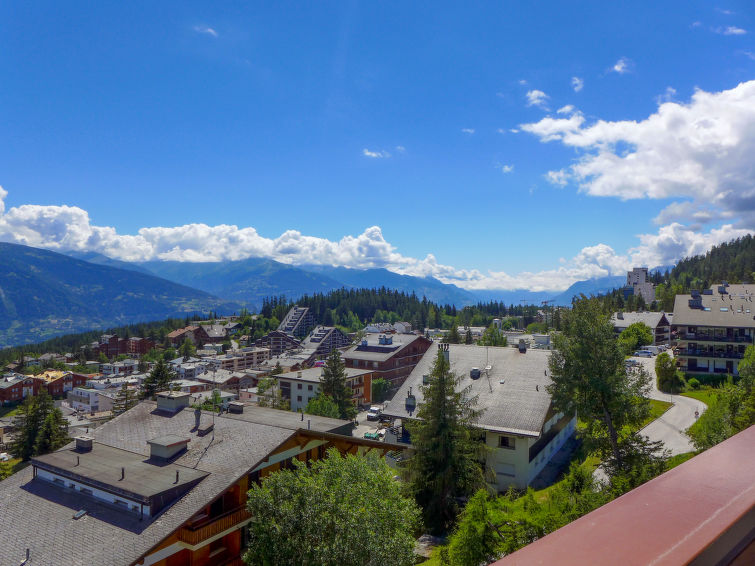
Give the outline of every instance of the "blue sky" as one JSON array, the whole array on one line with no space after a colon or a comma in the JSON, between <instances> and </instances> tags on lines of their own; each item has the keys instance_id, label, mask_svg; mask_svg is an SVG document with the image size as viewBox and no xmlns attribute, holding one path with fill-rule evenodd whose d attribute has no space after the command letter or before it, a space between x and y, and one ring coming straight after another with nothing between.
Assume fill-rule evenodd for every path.
<instances>
[{"instance_id":1,"label":"blue sky","mask_svg":"<svg viewBox=\"0 0 755 566\"><path fill-rule=\"evenodd\" d=\"M684 2L652 3L481 3L473 7L452 3L309 3L247 6L243 3L111 3L79 4L5 2L0 7L0 125L0 239L61 250L88 249L123 259L213 260L263 256L295 264L326 263L356 267L379 266L406 273L432 276L470 288L562 289L575 280L621 272L635 264L665 264L755 229L755 194L751 162L755 139L755 10L749 2Z\"/></svg>"}]
</instances>

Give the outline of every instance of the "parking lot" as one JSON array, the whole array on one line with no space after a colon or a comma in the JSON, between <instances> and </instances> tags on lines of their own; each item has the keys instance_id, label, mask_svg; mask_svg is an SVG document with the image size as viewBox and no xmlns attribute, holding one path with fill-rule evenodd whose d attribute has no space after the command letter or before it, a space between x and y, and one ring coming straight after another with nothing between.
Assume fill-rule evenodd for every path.
<instances>
[{"instance_id":1,"label":"parking lot","mask_svg":"<svg viewBox=\"0 0 755 566\"><path fill-rule=\"evenodd\" d=\"M367 432L374 433L379 431L379 420L371 421L367 421L367 410L359 412L356 418L358 424L353 432L353 436L363 438L365 433Z\"/></svg>"}]
</instances>

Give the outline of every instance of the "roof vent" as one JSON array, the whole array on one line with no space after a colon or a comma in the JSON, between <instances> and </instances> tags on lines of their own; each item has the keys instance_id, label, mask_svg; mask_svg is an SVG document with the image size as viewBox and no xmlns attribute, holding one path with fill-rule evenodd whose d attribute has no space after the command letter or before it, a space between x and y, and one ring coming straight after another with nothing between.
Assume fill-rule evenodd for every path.
<instances>
[{"instance_id":1,"label":"roof vent","mask_svg":"<svg viewBox=\"0 0 755 566\"><path fill-rule=\"evenodd\" d=\"M79 436L75 437L75 442L76 450L82 452L88 452L92 450L93 444L93 437L84 435Z\"/></svg>"},{"instance_id":2,"label":"roof vent","mask_svg":"<svg viewBox=\"0 0 755 566\"><path fill-rule=\"evenodd\" d=\"M481 374L480 369L476 367L472 367L470 371L470 378L474 380L479 379Z\"/></svg>"},{"instance_id":3,"label":"roof vent","mask_svg":"<svg viewBox=\"0 0 755 566\"><path fill-rule=\"evenodd\" d=\"M178 455L186 450L190 439L185 437L170 434L166 434L147 441L150 446L150 458L165 460L169 460Z\"/></svg>"}]
</instances>

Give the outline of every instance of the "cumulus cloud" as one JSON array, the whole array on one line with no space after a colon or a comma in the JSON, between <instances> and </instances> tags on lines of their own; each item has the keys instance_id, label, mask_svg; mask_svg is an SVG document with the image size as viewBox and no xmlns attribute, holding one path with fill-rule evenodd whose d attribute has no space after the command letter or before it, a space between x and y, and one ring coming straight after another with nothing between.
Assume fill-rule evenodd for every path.
<instances>
[{"instance_id":1,"label":"cumulus cloud","mask_svg":"<svg viewBox=\"0 0 755 566\"><path fill-rule=\"evenodd\" d=\"M622 57L612 66L611 71L615 72L619 74L624 74L630 71L631 61L625 57Z\"/></svg>"},{"instance_id":2,"label":"cumulus cloud","mask_svg":"<svg viewBox=\"0 0 755 566\"><path fill-rule=\"evenodd\" d=\"M570 114L574 113L575 109L576 108L572 105L565 105L557 110L558 115L559 114Z\"/></svg>"},{"instance_id":3,"label":"cumulus cloud","mask_svg":"<svg viewBox=\"0 0 755 566\"><path fill-rule=\"evenodd\" d=\"M547 94L540 90L531 90L526 93L527 102L527 106L537 106L542 108L547 109L547 102L549 98Z\"/></svg>"},{"instance_id":4,"label":"cumulus cloud","mask_svg":"<svg viewBox=\"0 0 755 566\"><path fill-rule=\"evenodd\" d=\"M671 102L675 96L677 91L672 87L668 86L663 94L656 97L656 103L660 105L665 102Z\"/></svg>"},{"instance_id":5,"label":"cumulus cloud","mask_svg":"<svg viewBox=\"0 0 755 566\"><path fill-rule=\"evenodd\" d=\"M505 164L500 166L501 171L505 174L513 172L514 168L514 166L510 164Z\"/></svg>"},{"instance_id":6,"label":"cumulus cloud","mask_svg":"<svg viewBox=\"0 0 755 566\"><path fill-rule=\"evenodd\" d=\"M469 128L463 128L462 127L461 132L471 135L475 133L475 129Z\"/></svg>"},{"instance_id":7,"label":"cumulus cloud","mask_svg":"<svg viewBox=\"0 0 755 566\"><path fill-rule=\"evenodd\" d=\"M362 151L363 156L370 158L389 158L391 154L386 151L382 150L375 150L375 151L364 148Z\"/></svg>"},{"instance_id":8,"label":"cumulus cloud","mask_svg":"<svg viewBox=\"0 0 755 566\"><path fill-rule=\"evenodd\" d=\"M216 30L208 26L204 25L198 25L193 27L193 30L198 33L209 35L213 37L218 37L218 34Z\"/></svg>"},{"instance_id":9,"label":"cumulus cloud","mask_svg":"<svg viewBox=\"0 0 755 566\"><path fill-rule=\"evenodd\" d=\"M574 76L571 80L571 84L573 88L574 92L579 92L583 89L584 85L584 80L581 78Z\"/></svg>"},{"instance_id":10,"label":"cumulus cloud","mask_svg":"<svg viewBox=\"0 0 755 566\"><path fill-rule=\"evenodd\" d=\"M173 227L144 227L135 235L119 235L114 228L93 225L87 212L79 207L63 206L23 205L6 209L4 202L7 192L0 186L0 240L60 251L92 251L126 261L170 260L177 261L210 262L262 257L293 265L316 264L363 268L385 268L397 273L437 279L469 289L528 289L538 291L562 291L576 281L608 275L619 275L637 265L664 265L686 256L705 252L711 246L743 235L750 231L728 224L705 233L678 223L661 227L656 234L639 234L639 244L622 255L604 243L586 247L570 259L561 259L557 268L534 272L508 273L504 271L461 269L440 263L432 253L422 259L402 255L385 238L380 227L372 225L357 236L347 235L337 241L305 235L296 230L287 230L276 238L264 238L254 228L223 225L190 224ZM501 165L503 173L513 171L512 165Z\"/></svg>"},{"instance_id":11,"label":"cumulus cloud","mask_svg":"<svg viewBox=\"0 0 755 566\"><path fill-rule=\"evenodd\" d=\"M708 210L712 218L738 218L737 227L755 229L755 166L751 158L755 151L755 81L748 81L730 90L710 93L697 89L689 103L665 102L660 104L656 113L641 121L597 121L587 125L582 115L576 113L567 119L547 117L536 123L520 125L521 129L537 136L544 142L557 141L578 151L579 156L570 166L549 174L549 178L559 183L574 182L586 194L624 199L672 199L691 202L697 210ZM675 209L667 207L663 217L668 221Z\"/></svg>"}]
</instances>

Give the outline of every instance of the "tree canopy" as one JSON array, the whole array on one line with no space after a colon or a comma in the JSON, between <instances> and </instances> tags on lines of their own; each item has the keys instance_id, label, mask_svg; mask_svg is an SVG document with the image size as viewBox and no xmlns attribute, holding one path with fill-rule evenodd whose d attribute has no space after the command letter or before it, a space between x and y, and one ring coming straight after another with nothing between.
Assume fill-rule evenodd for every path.
<instances>
[{"instance_id":1,"label":"tree canopy","mask_svg":"<svg viewBox=\"0 0 755 566\"><path fill-rule=\"evenodd\" d=\"M478 398L468 398L469 391L459 389L460 378L452 372L448 361L439 349L428 384L420 387L425 401L419 405L415 421L407 422L415 452L407 463L408 488L423 510L423 516L426 527L434 534L444 533L454 522L459 511L458 498L470 495L484 485L483 471L479 462L485 449L484 443L477 441L477 430L473 426L480 416L480 412L474 408Z\"/></svg>"},{"instance_id":2,"label":"tree canopy","mask_svg":"<svg viewBox=\"0 0 755 566\"><path fill-rule=\"evenodd\" d=\"M556 409L566 414L577 414L587 425L586 434L603 456L609 454L621 468L623 451L620 445L620 436L623 427L635 427L644 420L649 413L649 404L645 398L649 393L650 383L648 374L640 369L628 372L608 315L603 312L599 300L583 298L574 302L573 309L566 318L563 333L555 336L555 348L549 361L552 383L547 387Z\"/></svg>"},{"instance_id":3,"label":"tree canopy","mask_svg":"<svg viewBox=\"0 0 755 566\"><path fill-rule=\"evenodd\" d=\"M173 381L177 377L164 360L158 359L150 374L143 380L143 396L146 398L152 398L159 392L169 390Z\"/></svg>"},{"instance_id":4,"label":"tree canopy","mask_svg":"<svg viewBox=\"0 0 755 566\"><path fill-rule=\"evenodd\" d=\"M322 394L330 397L338 408L339 418L346 419L353 419L357 412L352 400L353 393L351 387L347 384L346 379L345 365L342 360L339 349L334 348L330 353L323 368L320 385Z\"/></svg>"},{"instance_id":5,"label":"tree canopy","mask_svg":"<svg viewBox=\"0 0 755 566\"><path fill-rule=\"evenodd\" d=\"M314 566L409 566L414 563L415 532L418 527L419 512L414 502L402 494L400 484L393 479L393 472L377 454L370 453L365 456L341 456L336 449L330 449L325 459L312 462L310 467L296 460L295 469L278 471L263 480L262 485L254 485L248 494L248 508L255 519L249 525L249 546L244 558L249 565L295 564Z\"/></svg>"},{"instance_id":6,"label":"tree canopy","mask_svg":"<svg viewBox=\"0 0 755 566\"><path fill-rule=\"evenodd\" d=\"M648 326L641 322L636 322L628 326L619 336L618 341L624 355L629 355L638 348L645 345L652 344L653 340L652 330Z\"/></svg>"},{"instance_id":7,"label":"tree canopy","mask_svg":"<svg viewBox=\"0 0 755 566\"><path fill-rule=\"evenodd\" d=\"M309 401L304 411L306 413L312 415L316 415L333 418L340 419L340 413L338 405L333 400L330 396L320 393Z\"/></svg>"},{"instance_id":8,"label":"tree canopy","mask_svg":"<svg viewBox=\"0 0 755 566\"><path fill-rule=\"evenodd\" d=\"M11 451L20 459L27 460L33 456L44 454L59 448L68 442L68 423L63 416L60 410L54 406L53 400L45 388L36 395L27 397L21 406L15 421L18 431L17 436Z\"/></svg>"}]
</instances>

